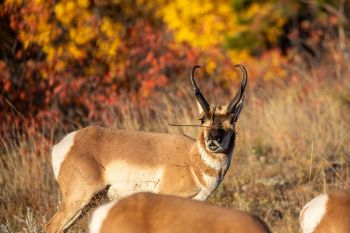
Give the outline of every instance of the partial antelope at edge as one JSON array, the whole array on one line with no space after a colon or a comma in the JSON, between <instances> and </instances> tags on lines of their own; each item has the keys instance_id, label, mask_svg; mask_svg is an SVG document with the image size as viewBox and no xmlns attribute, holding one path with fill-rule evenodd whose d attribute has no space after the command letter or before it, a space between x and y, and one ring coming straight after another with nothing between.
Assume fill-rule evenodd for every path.
<instances>
[{"instance_id":1,"label":"partial antelope at edge","mask_svg":"<svg viewBox=\"0 0 350 233\"><path fill-rule=\"evenodd\" d=\"M316 197L304 206L300 214L300 225L303 233L350 233L350 191L339 190L326 194L322 194Z\"/></svg>"},{"instance_id":2,"label":"partial antelope at edge","mask_svg":"<svg viewBox=\"0 0 350 233\"><path fill-rule=\"evenodd\" d=\"M52 148L52 164L55 176L59 185L61 197L59 209L45 227L47 233L61 232L69 228L79 216L84 206L88 204L94 195L104 189L108 188L108 198L113 199L119 199L138 192L149 192L173 195L200 200L206 200L218 186L223 179L230 164L236 137L235 126L243 106L245 90L247 83L247 70L241 65L236 65L244 74L237 93L229 104L224 106L210 105L204 97L197 85L194 76L197 65L192 70L190 78L200 112L200 125L201 129L196 139L182 134L145 132L132 130L122 130L92 126L70 133Z\"/></svg>"},{"instance_id":3,"label":"partial antelope at edge","mask_svg":"<svg viewBox=\"0 0 350 233\"><path fill-rule=\"evenodd\" d=\"M146 232L151 233L245 233L269 233L270 231L265 222L258 217L249 213L231 209L221 208L211 204L194 200L171 196L148 193L139 193L128 197L119 201L113 201L98 208L93 214L89 225L90 233L142 233Z\"/></svg>"}]
</instances>

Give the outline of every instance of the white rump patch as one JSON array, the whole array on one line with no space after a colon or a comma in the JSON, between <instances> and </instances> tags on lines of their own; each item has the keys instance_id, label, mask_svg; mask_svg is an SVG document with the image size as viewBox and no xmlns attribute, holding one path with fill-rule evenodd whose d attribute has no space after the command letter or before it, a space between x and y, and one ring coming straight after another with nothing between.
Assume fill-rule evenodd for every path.
<instances>
[{"instance_id":1,"label":"white rump patch","mask_svg":"<svg viewBox=\"0 0 350 233\"><path fill-rule=\"evenodd\" d=\"M65 136L59 143L53 146L52 151L52 162L53 170L56 180L57 180L59 173L61 164L65 158L68 153L70 149L73 145L74 144L74 140L75 134L78 132L74 131Z\"/></svg>"},{"instance_id":2,"label":"white rump patch","mask_svg":"<svg viewBox=\"0 0 350 233\"><path fill-rule=\"evenodd\" d=\"M157 193L159 192L161 180L164 172L162 167L147 167L139 166L125 162L121 161L116 161L106 167L106 178L107 182L111 185L108 192L108 197L111 199L119 199L128 196L137 192L148 192Z\"/></svg>"},{"instance_id":3,"label":"white rump patch","mask_svg":"<svg viewBox=\"0 0 350 233\"><path fill-rule=\"evenodd\" d=\"M300 215L299 220L302 231L302 233L313 233L325 214L327 209L328 195L326 194L321 194L315 198L305 205L300 213Z\"/></svg>"},{"instance_id":4,"label":"white rump patch","mask_svg":"<svg viewBox=\"0 0 350 233\"><path fill-rule=\"evenodd\" d=\"M99 207L93 212L91 220L89 226L89 232L92 233L99 233L101 229L101 227L108 214L110 210L117 202L117 199Z\"/></svg>"}]
</instances>

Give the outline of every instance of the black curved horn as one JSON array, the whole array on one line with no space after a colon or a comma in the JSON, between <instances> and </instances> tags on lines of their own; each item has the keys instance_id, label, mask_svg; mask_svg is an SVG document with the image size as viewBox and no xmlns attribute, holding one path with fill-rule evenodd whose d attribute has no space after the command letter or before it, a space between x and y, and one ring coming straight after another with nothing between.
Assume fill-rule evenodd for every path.
<instances>
[{"instance_id":1,"label":"black curved horn","mask_svg":"<svg viewBox=\"0 0 350 233\"><path fill-rule=\"evenodd\" d=\"M227 110L229 113L233 113L237 106L241 101L244 95L245 89L247 84L248 74L247 76L247 71L243 65L239 64L238 64L233 67L237 67L242 70L243 76L243 78L240 84L240 88L239 90L230 103Z\"/></svg>"},{"instance_id":2,"label":"black curved horn","mask_svg":"<svg viewBox=\"0 0 350 233\"><path fill-rule=\"evenodd\" d=\"M194 77L195 70L198 68L202 68L201 67L197 65L193 67L191 73L191 77L190 75L192 86L193 86L195 95L202 108L204 112L208 112L210 108L208 103L201 92L196 83Z\"/></svg>"}]
</instances>

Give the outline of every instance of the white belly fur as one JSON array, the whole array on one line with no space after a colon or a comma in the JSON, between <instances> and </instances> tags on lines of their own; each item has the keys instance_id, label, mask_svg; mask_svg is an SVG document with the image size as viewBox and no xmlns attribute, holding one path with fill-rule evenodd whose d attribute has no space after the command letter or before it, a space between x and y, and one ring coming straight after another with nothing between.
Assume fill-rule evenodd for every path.
<instances>
[{"instance_id":1,"label":"white belly fur","mask_svg":"<svg viewBox=\"0 0 350 233\"><path fill-rule=\"evenodd\" d=\"M74 139L76 132L77 131L74 131L65 136L59 143L53 146L52 151L52 164L53 170L56 180L57 180L59 173L61 165L61 164L65 158L68 153L70 149L73 145L74 143Z\"/></svg>"},{"instance_id":2,"label":"white belly fur","mask_svg":"<svg viewBox=\"0 0 350 233\"><path fill-rule=\"evenodd\" d=\"M161 167L147 168L129 164L121 161L118 161L106 167L106 177L107 183L111 185L108 192L108 196L111 200L115 199L119 199L130 195L137 192L148 192L159 193L159 189L161 181L163 174L163 168Z\"/></svg>"}]
</instances>

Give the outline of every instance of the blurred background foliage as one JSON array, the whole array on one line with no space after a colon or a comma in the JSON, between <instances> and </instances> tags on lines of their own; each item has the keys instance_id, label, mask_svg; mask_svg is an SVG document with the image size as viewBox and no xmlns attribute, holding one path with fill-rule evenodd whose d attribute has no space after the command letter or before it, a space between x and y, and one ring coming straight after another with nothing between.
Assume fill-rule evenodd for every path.
<instances>
[{"instance_id":1,"label":"blurred background foliage","mask_svg":"<svg viewBox=\"0 0 350 233\"><path fill-rule=\"evenodd\" d=\"M237 63L247 65L251 79L251 88L262 83L301 79L295 72L286 68L291 64L297 64L307 69L333 60L337 63L347 55L349 26L346 12L350 12L350 2L341 0L279 1L271 0L263 1L241 0L133 0L3 0L0 6L0 93L0 126L3 132L13 126L17 127L24 123L36 127L71 123L86 124L91 120L105 124L110 124L115 114L122 114L124 108L129 104L140 106L147 104L149 100L159 98L161 90L172 91L173 86L188 82L188 76L191 66L198 64L205 65L205 77L228 93L234 92L231 88L237 81L237 75L232 66ZM335 49L341 50L341 56L333 53ZM113 107L113 114L109 111L101 111Z\"/></svg>"},{"instance_id":2,"label":"blurred background foliage","mask_svg":"<svg viewBox=\"0 0 350 233\"><path fill-rule=\"evenodd\" d=\"M274 232L284 233L299 232L297 221L301 207L318 193L333 189L350 187L350 36L349 20L350 1L346 0L256 0L59 0L0 0L0 232L38 232L55 211L59 193L49 160L50 150L67 132L91 124L113 127L151 131L184 133L196 137L199 127L171 127L168 123L195 124L198 114L189 79L190 70L196 63L204 67L197 72L199 86L210 103L226 105L236 92L240 74L232 66L238 63L246 65L249 75L245 109L237 127L238 137L231 167L223 183L209 201L222 206L232 207L253 212L265 219ZM72 228L73 232L85 232L89 215Z\"/></svg>"}]
</instances>

